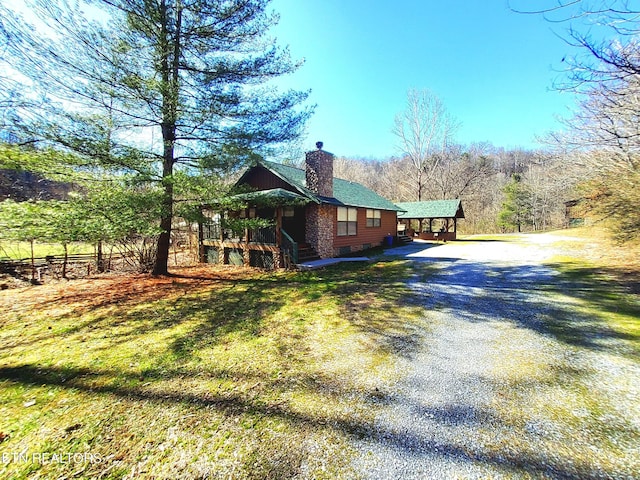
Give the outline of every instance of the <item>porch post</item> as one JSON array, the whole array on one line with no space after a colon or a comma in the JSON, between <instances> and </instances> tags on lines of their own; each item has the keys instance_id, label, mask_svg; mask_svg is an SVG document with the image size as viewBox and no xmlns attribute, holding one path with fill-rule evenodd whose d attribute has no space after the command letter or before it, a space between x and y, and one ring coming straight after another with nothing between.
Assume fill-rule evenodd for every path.
<instances>
[{"instance_id":1,"label":"porch post","mask_svg":"<svg viewBox=\"0 0 640 480\"><path fill-rule=\"evenodd\" d=\"M275 232L276 236L276 245L281 246L282 236L281 232L282 226L283 208L284 207L280 206L276 208L276 228Z\"/></svg>"},{"instance_id":2,"label":"porch post","mask_svg":"<svg viewBox=\"0 0 640 480\"><path fill-rule=\"evenodd\" d=\"M205 263L206 259L205 257L204 238L203 224L200 220L198 223L198 253L199 263Z\"/></svg>"},{"instance_id":3,"label":"porch post","mask_svg":"<svg viewBox=\"0 0 640 480\"><path fill-rule=\"evenodd\" d=\"M245 241L243 251L243 265L245 266L249 266L250 264L250 252L249 248L250 244L249 243L250 239L249 236L250 232L248 228L245 228L244 237L245 235Z\"/></svg>"},{"instance_id":4,"label":"porch post","mask_svg":"<svg viewBox=\"0 0 640 480\"><path fill-rule=\"evenodd\" d=\"M280 248L282 244L282 228L283 206L276 207L276 226L275 230L276 238L276 244L278 248L277 252L274 252L274 267L284 267L281 249Z\"/></svg>"}]
</instances>

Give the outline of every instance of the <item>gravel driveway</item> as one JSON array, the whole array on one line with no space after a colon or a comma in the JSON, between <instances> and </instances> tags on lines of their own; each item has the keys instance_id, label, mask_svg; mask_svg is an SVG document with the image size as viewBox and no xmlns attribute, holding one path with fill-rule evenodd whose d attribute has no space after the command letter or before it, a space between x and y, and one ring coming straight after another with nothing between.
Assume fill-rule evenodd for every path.
<instances>
[{"instance_id":1,"label":"gravel driveway","mask_svg":"<svg viewBox=\"0 0 640 480\"><path fill-rule=\"evenodd\" d=\"M375 479L530 478L640 478L640 396L638 359L625 354L625 343L614 336L600 335L590 343L576 345L548 331L548 320L564 316L589 325L590 318L581 318L575 297L557 295L559 275L541 264L555 253L553 247L560 239L556 236L525 235L517 242L454 242L442 245L419 243L387 251L414 260L415 274L409 281L426 311L425 327L419 347L397 367L402 373L400 383L385 387L386 397L381 398L373 435L360 441L356 447L359 454L353 465L360 477ZM556 295L549 291L552 284Z\"/></svg>"}]
</instances>

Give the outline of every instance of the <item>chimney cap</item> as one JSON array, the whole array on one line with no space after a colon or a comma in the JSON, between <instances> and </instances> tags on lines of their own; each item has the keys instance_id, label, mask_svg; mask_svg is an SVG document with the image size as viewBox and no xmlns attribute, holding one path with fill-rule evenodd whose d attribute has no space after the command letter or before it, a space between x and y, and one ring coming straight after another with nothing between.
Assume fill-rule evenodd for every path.
<instances>
[{"instance_id":1,"label":"chimney cap","mask_svg":"<svg viewBox=\"0 0 640 480\"><path fill-rule=\"evenodd\" d=\"M321 150L323 147L323 143L322 141L318 141L317 143L316 141L316 148L317 146L318 150Z\"/></svg>"}]
</instances>

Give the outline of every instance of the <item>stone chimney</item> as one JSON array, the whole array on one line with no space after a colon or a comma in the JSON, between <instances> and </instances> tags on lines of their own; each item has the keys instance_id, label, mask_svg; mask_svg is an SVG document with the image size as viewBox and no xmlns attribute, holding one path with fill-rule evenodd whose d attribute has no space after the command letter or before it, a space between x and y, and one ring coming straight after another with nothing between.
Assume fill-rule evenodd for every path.
<instances>
[{"instance_id":1,"label":"stone chimney","mask_svg":"<svg viewBox=\"0 0 640 480\"><path fill-rule=\"evenodd\" d=\"M306 153L305 165L306 175L306 185L308 189L320 196L327 197L333 197L333 161L334 155L321 149L323 145L322 141L316 143L317 150Z\"/></svg>"}]
</instances>

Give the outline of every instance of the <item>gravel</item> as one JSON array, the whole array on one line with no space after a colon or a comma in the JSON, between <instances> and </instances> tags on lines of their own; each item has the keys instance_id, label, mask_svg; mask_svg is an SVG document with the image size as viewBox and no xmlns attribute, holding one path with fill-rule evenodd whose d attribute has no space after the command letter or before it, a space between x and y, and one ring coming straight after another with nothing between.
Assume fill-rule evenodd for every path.
<instances>
[{"instance_id":1,"label":"gravel","mask_svg":"<svg viewBox=\"0 0 640 480\"><path fill-rule=\"evenodd\" d=\"M584 349L562 343L545 329L545 320L573 308L568 297L564 306L541 287L558 281L554 271L540 264L553 254L551 244L559 239L545 235L530 235L524 243L482 242L456 242L437 246L417 243L388 252L415 260L416 274L408 282L425 308L425 331L420 334L420 346L399 368L404 374L397 384L383 387L388 394L377 407L379 412L370 436L355 442L357 456L353 466L359 477L375 479L528 478L640 478L639 424L640 372L638 362L603 349ZM575 409L568 408L576 381L574 377L565 383L561 376L568 365L580 371L580 386L614 396L615 404L600 422L619 426L622 433L618 436L573 430L566 418L558 418L557 411L575 415L577 424L599 425L592 417L594 413L582 404L576 392ZM528 362L535 364L535 374L513 383L519 367ZM600 445L605 436L610 444L617 438L620 444L615 447ZM606 448L613 449L615 458L610 458ZM420 274L423 267L430 269L428 274Z\"/></svg>"}]
</instances>

